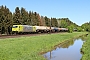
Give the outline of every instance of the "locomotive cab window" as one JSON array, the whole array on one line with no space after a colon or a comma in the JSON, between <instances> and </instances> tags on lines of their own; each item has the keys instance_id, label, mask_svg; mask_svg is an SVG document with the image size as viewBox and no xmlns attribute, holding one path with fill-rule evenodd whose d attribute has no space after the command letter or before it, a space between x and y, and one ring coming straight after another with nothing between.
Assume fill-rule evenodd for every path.
<instances>
[{"instance_id":1,"label":"locomotive cab window","mask_svg":"<svg viewBox=\"0 0 90 60\"><path fill-rule=\"evenodd\" d=\"M13 28L17 28L19 26L13 26Z\"/></svg>"}]
</instances>

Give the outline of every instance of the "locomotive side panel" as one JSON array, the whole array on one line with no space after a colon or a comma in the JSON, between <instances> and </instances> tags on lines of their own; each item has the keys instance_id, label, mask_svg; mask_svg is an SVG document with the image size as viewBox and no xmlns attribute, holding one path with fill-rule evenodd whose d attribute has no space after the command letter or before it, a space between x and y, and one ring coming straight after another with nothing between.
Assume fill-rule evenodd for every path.
<instances>
[{"instance_id":1,"label":"locomotive side panel","mask_svg":"<svg viewBox=\"0 0 90 60\"><path fill-rule=\"evenodd\" d=\"M23 32L33 32L33 26L25 25L23 25Z\"/></svg>"}]
</instances>

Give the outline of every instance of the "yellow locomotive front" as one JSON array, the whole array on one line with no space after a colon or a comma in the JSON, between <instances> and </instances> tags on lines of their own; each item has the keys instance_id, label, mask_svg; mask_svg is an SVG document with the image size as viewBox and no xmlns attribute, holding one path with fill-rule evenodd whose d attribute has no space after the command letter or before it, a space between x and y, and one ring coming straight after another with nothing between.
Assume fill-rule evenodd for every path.
<instances>
[{"instance_id":1,"label":"yellow locomotive front","mask_svg":"<svg viewBox=\"0 0 90 60\"><path fill-rule=\"evenodd\" d=\"M21 25L13 25L12 30L13 33L19 33L19 32L23 31L23 26Z\"/></svg>"}]
</instances>

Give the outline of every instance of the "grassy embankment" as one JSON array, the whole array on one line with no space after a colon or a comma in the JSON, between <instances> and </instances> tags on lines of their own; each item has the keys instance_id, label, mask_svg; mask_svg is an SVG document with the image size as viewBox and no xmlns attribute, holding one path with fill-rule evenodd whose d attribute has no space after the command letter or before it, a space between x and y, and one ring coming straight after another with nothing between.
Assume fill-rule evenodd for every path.
<instances>
[{"instance_id":1,"label":"grassy embankment","mask_svg":"<svg viewBox=\"0 0 90 60\"><path fill-rule=\"evenodd\" d=\"M90 60L90 33L87 37L87 39L85 43L83 45L81 49L81 50L83 54L82 59L80 60Z\"/></svg>"},{"instance_id":2,"label":"grassy embankment","mask_svg":"<svg viewBox=\"0 0 90 60\"><path fill-rule=\"evenodd\" d=\"M45 60L45 58L43 58L43 56L38 53L42 52L46 52L49 51L54 48L54 46L59 44L67 40L69 40L76 37L80 36L84 34L86 34L86 32L77 32L79 33L76 32L74 33L70 33L56 34L50 34L38 36L25 37L15 38L4 39L0 39L0 60Z\"/></svg>"}]
</instances>

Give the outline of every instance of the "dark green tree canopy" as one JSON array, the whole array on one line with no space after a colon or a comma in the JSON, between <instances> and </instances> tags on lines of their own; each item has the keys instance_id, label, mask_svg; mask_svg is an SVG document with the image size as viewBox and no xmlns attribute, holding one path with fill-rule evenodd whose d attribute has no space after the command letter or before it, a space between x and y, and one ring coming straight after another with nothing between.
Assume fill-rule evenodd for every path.
<instances>
[{"instance_id":1,"label":"dark green tree canopy","mask_svg":"<svg viewBox=\"0 0 90 60\"><path fill-rule=\"evenodd\" d=\"M5 6L4 8L3 4L0 9L0 29L1 33L7 33L8 35L8 31L10 33L9 31L13 24L12 21L12 14L9 9Z\"/></svg>"}]
</instances>

